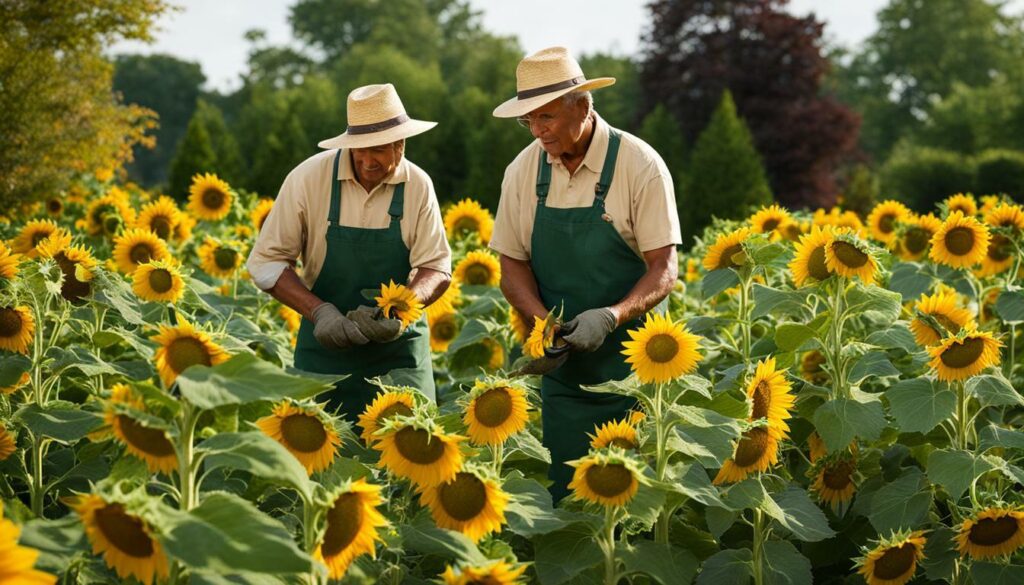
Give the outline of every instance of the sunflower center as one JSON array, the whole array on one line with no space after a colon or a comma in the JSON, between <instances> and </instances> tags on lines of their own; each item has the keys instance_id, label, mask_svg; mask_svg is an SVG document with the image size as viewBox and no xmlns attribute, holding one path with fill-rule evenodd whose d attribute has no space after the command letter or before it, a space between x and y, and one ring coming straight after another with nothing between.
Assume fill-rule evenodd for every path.
<instances>
[{"instance_id":1,"label":"sunflower center","mask_svg":"<svg viewBox=\"0 0 1024 585\"><path fill-rule=\"evenodd\" d=\"M855 468L852 462L844 460L828 466L824 469L822 478L824 486L837 491L842 490L852 483L852 476Z\"/></svg>"},{"instance_id":2,"label":"sunflower center","mask_svg":"<svg viewBox=\"0 0 1024 585\"><path fill-rule=\"evenodd\" d=\"M619 447L625 450L635 450L637 447L634 442L627 439L623 437L617 437L609 441L609 446Z\"/></svg>"},{"instance_id":3,"label":"sunflower center","mask_svg":"<svg viewBox=\"0 0 1024 585\"><path fill-rule=\"evenodd\" d=\"M874 566L873 576L880 580L894 580L902 576L912 568L916 560L916 547L913 543L907 542L898 547L889 547L882 556L875 561Z\"/></svg>"},{"instance_id":4,"label":"sunflower center","mask_svg":"<svg viewBox=\"0 0 1024 585\"><path fill-rule=\"evenodd\" d=\"M169 270L162 268L155 268L149 274L149 284L155 293L164 293L170 291L173 286L173 278Z\"/></svg>"},{"instance_id":5,"label":"sunflower center","mask_svg":"<svg viewBox=\"0 0 1024 585\"><path fill-rule=\"evenodd\" d=\"M832 243L832 251L844 266L855 269L864 266L868 261L868 255L850 243L839 240Z\"/></svg>"},{"instance_id":6,"label":"sunflower center","mask_svg":"<svg viewBox=\"0 0 1024 585\"><path fill-rule=\"evenodd\" d=\"M1012 244L1009 239L1001 235L996 235L992 237L987 253L990 259L999 262L1004 261L1011 257L1012 248Z\"/></svg>"},{"instance_id":7,"label":"sunflower center","mask_svg":"<svg viewBox=\"0 0 1024 585\"><path fill-rule=\"evenodd\" d=\"M917 227L909 229L905 234L904 239L904 245L909 252L916 255L924 251L928 245L932 235L930 231Z\"/></svg>"},{"instance_id":8,"label":"sunflower center","mask_svg":"<svg viewBox=\"0 0 1024 585\"><path fill-rule=\"evenodd\" d=\"M115 208L111 204L104 204L100 205L92 211L91 218L94 224L102 224L107 214L113 212Z\"/></svg>"},{"instance_id":9,"label":"sunflower center","mask_svg":"<svg viewBox=\"0 0 1024 585\"><path fill-rule=\"evenodd\" d=\"M631 471L621 464L610 464L606 465L594 465L588 468L585 476L587 485L592 491L601 496L609 498L617 496L627 491L632 484L633 476Z\"/></svg>"},{"instance_id":10,"label":"sunflower center","mask_svg":"<svg viewBox=\"0 0 1024 585\"><path fill-rule=\"evenodd\" d=\"M182 337L171 342L167 348L166 355L166 360L172 370L178 373L182 372L187 368L194 365L200 365L208 366L212 365L211 358L206 346L199 340L191 337Z\"/></svg>"},{"instance_id":11,"label":"sunflower center","mask_svg":"<svg viewBox=\"0 0 1024 585\"><path fill-rule=\"evenodd\" d=\"M432 333L435 339L437 339L446 341L454 339L457 333L457 327L454 319L448 318L443 318L435 322L432 328Z\"/></svg>"},{"instance_id":12,"label":"sunflower center","mask_svg":"<svg viewBox=\"0 0 1024 585\"><path fill-rule=\"evenodd\" d=\"M327 442L327 433L322 422L314 415L304 414L293 414L286 417L281 421L281 432L283 438L290 448L303 453L312 453L317 451Z\"/></svg>"},{"instance_id":13,"label":"sunflower center","mask_svg":"<svg viewBox=\"0 0 1024 585\"><path fill-rule=\"evenodd\" d=\"M166 240L169 238L172 232L172 222L167 216L156 216L151 219L150 224L150 230L154 232L161 239Z\"/></svg>"},{"instance_id":14,"label":"sunflower center","mask_svg":"<svg viewBox=\"0 0 1024 585\"><path fill-rule=\"evenodd\" d=\"M760 380L757 384L752 395L753 406L752 411L751 418L755 420L768 417L772 399L772 394L770 384L765 380Z\"/></svg>"},{"instance_id":15,"label":"sunflower center","mask_svg":"<svg viewBox=\"0 0 1024 585\"><path fill-rule=\"evenodd\" d=\"M716 269L727 268L737 268L742 265L734 261L733 257L743 252L742 244L734 244L723 250Z\"/></svg>"},{"instance_id":16,"label":"sunflower center","mask_svg":"<svg viewBox=\"0 0 1024 585\"><path fill-rule=\"evenodd\" d=\"M145 530L143 521L125 513L122 505L114 503L95 511L95 522L106 539L119 551L136 558L146 558L151 556L154 552L152 540Z\"/></svg>"},{"instance_id":17,"label":"sunflower center","mask_svg":"<svg viewBox=\"0 0 1024 585\"><path fill-rule=\"evenodd\" d=\"M163 431L159 429L145 427L129 416L123 415L117 415L119 425L127 443L145 453L158 457L163 457L171 455L175 452L174 446L166 437Z\"/></svg>"},{"instance_id":18,"label":"sunflower center","mask_svg":"<svg viewBox=\"0 0 1024 585\"><path fill-rule=\"evenodd\" d=\"M395 315L393 314L409 311L409 304L405 300L399 299L394 299L390 301L390 308L392 312L390 314Z\"/></svg>"},{"instance_id":19,"label":"sunflower center","mask_svg":"<svg viewBox=\"0 0 1024 585\"><path fill-rule=\"evenodd\" d=\"M231 248L223 247L219 247L213 254L214 261L217 267L222 270L230 270L235 268L238 256L238 252Z\"/></svg>"},{"instance_id":20,"label":"sunflower center","mask_svg":"<svg viewBox=\"0 0 1024 585\"><path fill-rule=\"evenodd\" d=\"M954 342L944 351L940 354L940 358L943 364L951 368L961 368L969 366L975 363L982 354L985 346L984 340L980 338L972 337L966 339L962 342Z\"/></svg>"},{"instance_id":21,"label":"sunflower center","mask_svg":"<svg viewBox=\"0 0 1024 585\"><path fill-rule=\"evenodd\" d=\"M958 334L961 328L961 324L954 321L947 315L941 313L929 314L951 334ZM939 331L935 332L941 337L946 336L946 333Z\"/></svg>"},{"instance_id":22,"label":"sunflower center","mask_svg":"<svg viewBox=\"0 0 1024 585\"><path fill-rule=\"evenodd\" d=\"M762 226L762 232L767 233L775 230L779 225L781 221L780 218L770 218L765 221Z\"/></svg>"},{"instance_id":23,"label":"sunflower center","mask_svg":"<svg viewBox=\"0 0 1024 585\"><path fill-rule=\"evenodd\" d=\"M456 221L453 227L453 231L458 232L474 232L479 231L479 222L474 218L467 216L463 216Z\"/></svg>"},{"instance_id":24,"label":"sunflower center","mask_svg":"<svg viewBox=\"0 0 1024 585\"><path fill-rule=\"evenodd\" d=\"M407 416L412 414L412 409L402 402L397 402L384 408L376 418L378 425L384 421L394 416L400 415L403 416Z\"/></svg>"},{"instance_id":25,"label":"sunflower center","mask_svg":"<svg viewBox=\"0 0 1024 585\"><path fill-rule=\"evenodd\" d=\"M810 276L820 281L827 279L830 275L825 259L825 246L819 246L812 250L808 258L807 265L807 270Z\"/></svg>"},{"instance_id":26,"label":"sunflower center","mask_svg":"<svg viewBox=\"0 0 1024 585\"><path fill-rule=\"evenodd\" d=\"M491 272L489 268L481 264L477 263L469 266L465 272L466 282L471 285L485 285L491 280Z\"/></svg>"},{"instance_id":27,"label":"sunflower center","mask_svg":"<svg viewBox=\"0 0 1024 585\"><path fill-rule=\"evenodd\" d=\"M147 243L141 243L132 247L129 254L132 261L136 264L143 264L149 262L153 255L152 250Z\"/></svg>"},{"instance_id":28,"label":"sunflower center","mask_svg":"<svg viewBox=\"0 0 1024 585\"><path fill-rule=\"evenodd\" d=\"M117 233L123 222L120 216L113 213L103 215L103 221L102 225L103 231L107 234L113 234Z\"/></svg>"},{"instance_id":29,"label":"sunflower center","mask_svg":"<svg viewBox=\"0 0 1024 585\"><path fill-rule=\"evenodd\" d=\"M411 427L404 427L395 434L395 444L400 454L406 459L420 465L428 465L441 459L445 451L445 446L442 440L431 435L428 431Z\"/></svg>"},{"instance_id":30,"label":"sunflower center","mask_svg":"<svg viewBox=\"0 0 1024 585\"><path fill-rule=\"evenodd\" d=\"M439 489L440 501L445 511L457 521L464 522L474 519L483 511L487 503L487 494L485 484L473 474L464 472L459 472L454 480L442 485Z\"/></svg>"},{"instance_id":31,"label":"sunflower center","mask_svg":"<svg viewBox=\"0 0 1024 585\"><path fill-rule=\"evenodd\" d=\"M47 203L47 208L50 213L57 213L61 211L63 207L62 202L58 199L50 199Z\"/></svg>"},{"instance_id":32,"label":"sunflower center","mask_svg":"<svg viewBox=\"0 0 1024 585\"><path fill-rule=\"evenodd\" d=\"M993 546L1001 544L1013 538L1019 529L1017 521L1013 516L1004 516L996 519L990 518L985 518L978 521L969 531L968 538L972 543L982 546Z\"/></svg>"},{"instance_id":33,"label":"sunflower center","mask_svg":"<svg viewBox=\"0 0 1024 585\"><path fill-rule=\"evenodd\" d=\"M34 233L33 232L31 240L33 249L35 247L53 233L52 231L38 231Z\"/></svg>"},{"instance_id":34,"label":"sunflower center","mask_svg":"<svg viewBox=\"0 0 1024 585\"><path fill-rule=\"evenodd\" d=\"M673 360L677 356L679 349L679 344L675 337L669 334L661 333L653 336L649 339L645 347L645 351L650 360L656 363L667 363Z\"/></svg>"},{"instance_id":35,"label":"sunflower center","mask_svg":"<svg viewBox=\"0 0 1024 585\"><path fill-rule=\"evenodd\" d=\"M363 525L364 514L362 502L358 494L349 492L339 496L332 507L327 513L327 525L321 550L325 557L332 557L345 549L354 541Z\"/></svg>"},{"instance_id":36,"label":"sunflower center","mask_svg":"<svg viewBox=\"0 0 1024 585\"><path fill-rule=\"evenodd\" d=\"M512 415L513 405L512 399L508 391L504 388L493 388L477 397L474 404L474 415L481 424L488 427L496 427L502 424Z\"/></svg>"},{"instance_id":37,"label":"sunflower center","mask_svg":"<svg viewBox=\"0 0 1024 585\"><path fill-rule=\"evenodd\" d=\"M23 323L21 314L16 309L9 307L0 308L0 337L7 338L12 337L21 332Z\"/></svg>"},{"instance_id":38,"label":"sunflower center","mask_svg":"<svg viewBox=\"0 0 1024 585\"><path fill-rule=\"evenodd\" d=\"M895 228L895 224L896 216L892 214L885 214L880 218L879 223L879 231L886 234L891 233Z\"/></svg>"},{"instance_id":39,"label":"sunflower center","mask_svg":"<svg viewBox=\"0 0 1024 585\"><path fill-rule=\"evenodd\" d=\"M214 188L207 188L202 195L202 204L208 209L215 209L219 210L224 203L227 196L221 190Z\"/></svg>"},{"instance_id":40,"label":"sunflower center","mask_svg":"<svg viewBox=\"0 0 1024 585\"><path fill-rule=\"evenodd\" d=\"M974 233L971 229L964 227L957 227L946 232L944 240L945 246L951 254L958 256L966 255L973 249L975 238Z\"/></svg>"},{"instance_id":41,"label":"sunflower center","mask_svg":"<svg viewBox=\"0 0 1024 585\"><path fill-rule=\"evenodd\" d=\"M744 433L738 444L733 458L736 465L746 468L756 463L766 452L769 446L769 434L767 429L762 427L756 427Z\"/></svg>"},{"instance_id":42,"label":"sunflower center","mask_svg":"<svg viewBox=\"0 0 1024 585\"><path fill-rule=\"evenodd\" d=\"M78 301L90 292L91 288L90 283L79 281L75 274L76 262L68 258L64 252L60 252L53 258L57 263L61 270L64 276L64 280L61 291L61 296L70 301Z\"/></svg>"}]
</instances>

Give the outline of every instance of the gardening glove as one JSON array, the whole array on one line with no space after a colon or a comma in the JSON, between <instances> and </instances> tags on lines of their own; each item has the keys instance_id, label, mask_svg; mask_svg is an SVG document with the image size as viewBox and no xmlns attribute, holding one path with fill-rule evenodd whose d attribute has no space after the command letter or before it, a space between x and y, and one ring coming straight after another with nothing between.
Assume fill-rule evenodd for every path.
<instances>
[{"instance_id":1,"label":"gardening glove","mask_svg":"<svg viewBox=\"0 0 1024 585\"><path fill-rule=\"evenodd\" d=\"M369 341L356 324L341 314L335 305L325 302L316 307L311 314L311 319L314 324L314 338L324 347L330 349L346 349L358 345L364 345Z\"/></svg>"},{"instance_id":2,"label":"gardening glove","mask_svg":"<svg viewBox=\"0 0 1024 585\"><path fill-rule=\"evenodd\" d=\"M382 314L379 308L364 305L348 312L345 316L356 324L360 332L371 341L379 343L386 343L396 339L402 334L402 323L400 319L391 318L377 319Z\"/></svg>"},{"instance_id":3,"label":"gardening glove","mask_svg":"<svg viewBox=\"0 0 1024 585\"><path fill-rule=\"evenodd\" d=\"M564 341L568 343L577 351L591 352L597 350L603 343L608 334L616 328L616 319L609 308L598 308L584 311L561 326L559 331Z\"/></svg>"}]
</instances>

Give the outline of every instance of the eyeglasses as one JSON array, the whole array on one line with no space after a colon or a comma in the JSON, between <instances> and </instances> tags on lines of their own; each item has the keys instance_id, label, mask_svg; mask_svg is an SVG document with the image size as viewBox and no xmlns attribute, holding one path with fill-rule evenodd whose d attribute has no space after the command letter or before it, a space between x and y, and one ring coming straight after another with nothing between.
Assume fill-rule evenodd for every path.
<instances>
[{"instance_id":1,"label":"eyeglasses","mask_svg":"<svg viewBox=\"0 0 1024 585\"><path fill-rule=\"evenodd\" d=\"M546 113L534 115L528 114L517 118L517 122L522 126L528 129L535 123L547 129L551 129L551 124L558 118L558 114Z\"/></svg>"}]
</instances>

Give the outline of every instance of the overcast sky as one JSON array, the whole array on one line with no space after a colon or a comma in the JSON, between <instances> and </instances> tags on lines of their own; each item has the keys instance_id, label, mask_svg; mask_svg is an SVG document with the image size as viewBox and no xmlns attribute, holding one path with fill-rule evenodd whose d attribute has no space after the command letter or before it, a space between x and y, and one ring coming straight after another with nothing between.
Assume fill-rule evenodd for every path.
<instances>
[{"instance_id":1,"label":"overcast sky","mask_svg":"<svg viewBox=\"0 0 1024 585\"><path fill-rule=\"evenodd\" d=\"M287 19L292 0L170 0L182 8L160 20L155 43L148 45L135 42L122 43L113 48L113 53L166 53L201 63L209 89L232 90L240 85L239 75L245 71L248 47L243 35L246 30L257 28L264 29L271 44L290 43L292 39ZM527 52L554 45L565 45L576 54L600 51L630 56L638 51L640 34L647 20L646 0L470 0L472 5L482 12L485 28L497 34L516 35ZM791 0L791 12L801 15L813 12L826 23L826 37L831 41L847 45L856 45L875 30L875 14L888 0ZM1024 6L1024 0L1014 0L1013 5Z\"/></svg>"}]
</instances>

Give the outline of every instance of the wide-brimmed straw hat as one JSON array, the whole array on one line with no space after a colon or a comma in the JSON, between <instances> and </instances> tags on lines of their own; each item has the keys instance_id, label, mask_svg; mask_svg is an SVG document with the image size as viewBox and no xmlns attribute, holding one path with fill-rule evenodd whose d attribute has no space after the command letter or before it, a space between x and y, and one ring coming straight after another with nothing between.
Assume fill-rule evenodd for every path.
<instances>
[{"instance_id":1,"label":"wide-brimmed straw hat","mask_svg":"<svg viewBox=\"0 0 1024 585\"><path fill-rule=\"evenodd\" d=\"M325 149L344 148L365 148L387 144L425 132L436 126L436 122L416 120L409 117L393 85L389 83L364 86L354 89L347 97L347 118L348 126L345 132L338 136L320 141L317 146Z\"/></svg>"},{"instance_id":2,"label":"wide-brimmed straw hat","mask_svg":"<svg viewBox=\"0 0 1024 585\"><path fill-rule=\"evenodd\" d=\"M561 96L573 91L585 91L606 87L615 83L615 78L607 77L587 79L577 61L571 57L566 47L551 47L537 52L524 58L519 64L516 71L517 87L517 96L499 105L493 112L494 117L507 118L518 117L526 114Z\"/></svg>"}]
</instances>

